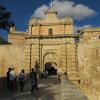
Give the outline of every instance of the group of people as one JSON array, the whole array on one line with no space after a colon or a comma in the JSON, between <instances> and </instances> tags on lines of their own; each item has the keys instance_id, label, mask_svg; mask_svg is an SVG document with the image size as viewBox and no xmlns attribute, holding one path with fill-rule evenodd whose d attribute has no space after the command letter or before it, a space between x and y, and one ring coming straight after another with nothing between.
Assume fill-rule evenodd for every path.
<instances>
[{"instance_id":1,"label":"group of people","mask_svg":"<svg viewBox=\"0 0 100 100\"><path fill-rule=\"evenodd\" d=\"M41 77L43 78L47 78L48 76L48 71L46 70L45 72L45 69L42 73Z\"/></svg>"},{"instance_id":2,"label":"group of people","mask_svg":"<svg viewBox=\"0 0 100 100\"><path fill-rule=\"evenodd\" d=\"M7 77L7 88L10 90L14 90L15 85L16 81L16 77L15 73L14 68L8 68Z\"/></svg>"},{"instance_id":3,"label":"group of people","mask_svg":"<svg viewBox=\"0 0 100 100\"><path fill-rule=\"evenodd\" d=\"M14 70L14 68L8 68L7 77L7 88L12 91L15 90L16 90L17 84L17 80L18 82L20 87L20 91L23 92L24 88L27 78L26 76L27 76L24 69L23 68L17 77L16 74ZM36 71L35 72L34 68L32 68L30 74L29 75L31 82L31 93L33 93L35 89L38 90L39 89L38 86L38 75Z\"/></svg>"}]
</instances>

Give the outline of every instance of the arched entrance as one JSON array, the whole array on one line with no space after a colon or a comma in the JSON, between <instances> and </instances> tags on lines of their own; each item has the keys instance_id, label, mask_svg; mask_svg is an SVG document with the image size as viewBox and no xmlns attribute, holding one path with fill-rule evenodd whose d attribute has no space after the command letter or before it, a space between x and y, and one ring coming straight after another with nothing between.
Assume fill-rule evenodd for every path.
<instances>
[{"instance_id":1,"label":"arched entrance","mask_svg":"<svg viewBox=\"0 0 100 100\"><path fill-rule=\"evenodd\" d=\"M54 62L46 62L45 65L45 71L47 71L49 75L57 75L57 64Z\"/></svg>"},{"instance_id":2,"label":"arched entrance","mask_svg":"<svg viewBox=\"0 0 100 100\"><path fill-rule=\"evenodd\" d=\"M57 66L58 68L57 64L58 66L57 60L58 62L57 57L57 55L53 52L49 52L45 54L43 59L44 65L44 70L49 72L47 73L50 75L57 75Z\"/></svg>"}]
</instances>

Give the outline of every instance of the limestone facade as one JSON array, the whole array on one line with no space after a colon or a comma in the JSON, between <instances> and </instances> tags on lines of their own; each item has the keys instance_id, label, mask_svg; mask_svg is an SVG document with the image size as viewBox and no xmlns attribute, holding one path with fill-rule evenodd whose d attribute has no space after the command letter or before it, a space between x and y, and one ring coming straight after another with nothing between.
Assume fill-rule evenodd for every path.
<instances>
[{"instance_id":1,"label":"limestone facade","mask_svg":"<svg viewBox=\"0 0 100 100\"><path fill-rule=\"evenodd\" d=\"M46 16L44 19L38 19L32 18L29 22L28 26L28 30L25 32L16 31L16 27L12 27L9 33L8 37L8 41L13 44L5 46L6 48L10 47L11 48L15 48L15 49L11 50L13 49L8 50L2 47L1 46L1 50L3 49L4 51L8 53L10 61L11 59L12 61L12 55L10 52L15 52L14 57L16 59L18 54L18 56L23 56L19 58L21 59L14 60L13 61L15 62L6 63L5 67L3 63L1 61L2 65L6 68L3 69L6 76L6 74L7 68L11 65L15 67L17 66L19 67L14 69L16 69L20 68L21 71L22 66L28 74L33 66L34 67L36 61L38 61L38 62L40 66L40 71L46 70L45 69L45 65L47 62L51 62L57 70L57 73L63 73L67 70L69 78L77 83L78 81L78 76L77 57L76 53L77 51L77 47L75 43L75 35L73 32L73 21L70 17L66 17L61 19L57 17L57 13L58 12L49 10L50 11L45 12ZM3 53L0 59L2 60L3 59L5 60L9 59L5 56L8 56L4 53ZM17 53L16 49L19 49L21 48L22 52L18 51ZM21 60L24 61L24 62L21 67ZM20 70L16 71L19 72L19 71ZM11 56L9 55L11 54ZM16 44L16 47L15 46ZM17 63L18 62L20 63Z\"/></svg>"},{"instance_id":2,"label":"limestone facade","mask_svg":"<svg viewBox=\"0 0 100 100\"><path fill-rule=\"evenodd\" d=\"M86 29L83 29L82 31L83 33L80 39L80 43L78 45L78 50L77 48L78 54L78 65L79 77L81 82L80 83L80 87L83 92L88 96L89 100L99 100L100 98L100 86L99 88L100 82L100 28L90 28Z\"/></svg>"},{"instance_id":3,"label":"limestone facade","mask_svg":"<svg viewBox=\"0 0 100 100\"><path fill-rule=\"evenodd\" d=\"M6 73L9 67L14 67L17 74L18 73L19 73L21 69L25 68L25 62L24 64L25 56L25 45L0 45L0 78L3 77L7 76L6 75Z\"/></svg>"},{"instance_id":4,"label":"limestone facade","mask_svg":"<svg viewBox=\"0 0 100 100\"><path fill-rule=\"evenodd\" d=\"M95 41L99 41L100 39L100 28L85 28L87 29L82 29L81 32L82 34L81 35L80 42L82 43L91 42L91 43Z\"/></svg>"},{"instance_id":5,"label":"limestone facade","mask_svg":"<svg viewBox=\"0 0 100 100\"><path fill-rule=\"evenodd\" d=\"M100 88L99 89L100 77L100 28L95 28L85 29L81 30L80 41L81 42L77 43L75 41L76 36L73 31L73 21L70 17L66 17L61 19L57 17L57 12L49 10L45 13L46 15L47 16L43 19L38 19L32 18L29 22L28 26L28 30L25 32L16 31L15 27L12 27L11 30L8 35L8 41L12 44L6 45L1 45L0 48L0 77L5 77L8 67L12 66L15 67L15 70L17 74L19 73L21 69L25 69L26 73L30 73L31 68L33 68L37 60L39 64L41 73L45 68L45 64L48 62L52 63L57 70L58 71L56 72L61 74L67 71L68 75L68 78L78 87L88 96L90 100L100 100L98 99L93 99L95 98L99 98Z\"/></svg>"}]
</instances>

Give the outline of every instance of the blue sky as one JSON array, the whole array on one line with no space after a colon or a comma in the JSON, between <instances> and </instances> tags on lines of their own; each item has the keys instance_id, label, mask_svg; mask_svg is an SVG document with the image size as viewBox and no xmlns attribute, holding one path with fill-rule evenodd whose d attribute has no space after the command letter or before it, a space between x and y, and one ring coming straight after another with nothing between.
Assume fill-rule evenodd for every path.
<instances>
[{"instance_id":1,"label":"blue sky","mask_svg":"<svg viewBox=\"0 0 100 100\"><path fill-rule=\"evenodd\" d=\"M60 17L63 17L67 15L72 17L74 19L74 23L76 27L80 27L91 26L99 27L100 25L100 0L55 0L53 3L53 8L57 10ZM11 20L13 20L15 22L17 29L17 30L21 31L25 31L27 29L27 25L29 20L32 16L35 17L40 17L42 16L43 18L43 10L48 9L50 4L50 0L0 0L0 3L5 6L8 11L11 12L12 15ZM1 31L3 32L0 32L0 36L1 34L4 38L5 37L7 36L5 31Z\"/></svg>"}]
</instances>

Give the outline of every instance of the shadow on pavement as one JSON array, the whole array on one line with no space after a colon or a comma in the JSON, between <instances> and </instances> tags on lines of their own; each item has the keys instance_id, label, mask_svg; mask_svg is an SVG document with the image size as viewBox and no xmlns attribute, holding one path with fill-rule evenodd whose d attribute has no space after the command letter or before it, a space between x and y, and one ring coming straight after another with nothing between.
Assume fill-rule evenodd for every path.
<instances>
[{"instance_id":1,"label":"shadow on pavement","mask_svg":"<svg viewBox=\"0 0 100 100\"><path fill-rule=\"evenodd\" d=\"M49 78L45 79L40 79L39 82L39 90L37 91L33 91L35 92L31 94L30 90L31 90L30 80L29 82L28 80L25 86L25 91L24 92L20 92L18 87L17 91L13 91L12 93L12 91L4 90L0 91L0 100L55 100L55 96L58 95L59 95L60 92L55 90L57 89L57 87L60 83L60 81L56 79L58 78L56 76L52 77L54 76L50 76Z\"/></svg>"}]
</instances>

